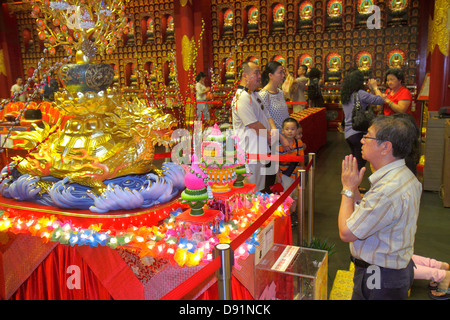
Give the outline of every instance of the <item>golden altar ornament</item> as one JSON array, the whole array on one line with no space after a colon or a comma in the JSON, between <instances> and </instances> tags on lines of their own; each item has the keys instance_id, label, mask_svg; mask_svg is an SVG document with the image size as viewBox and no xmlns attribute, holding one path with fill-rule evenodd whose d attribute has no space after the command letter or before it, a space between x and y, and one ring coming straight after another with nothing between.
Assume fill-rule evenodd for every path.
<instances>
[{"instance_id":1,"label":"golden altar ornament","mask_svg":"<svg viewBox=\"0 0 450 320\"><path fill-rule=\"evenodd\" d=\"M61 110L63 115L53 127L43 121L41 128L33 124L35 131L19 132L10 138L26 141L17 145L29 151L25 157L17 157L1 171L0 193L3 197L63 208L88 209L93 212L103 213L113 210L126 210L138 208L146 208L166 202L177 196L184 188L184 171L180 165L165 162L159 170L152 165L155 144L170 145L172 129L177 125L176 118L144 99L135 98L130 102L117 91L109 88L114 80L114 70L108 63L89 63L98 54L109 53L115 47L116 39L125 33L124 1L113 0L97 1L72 0L68 1L32 1L34 17L42 16L37 22L42 40L48 39L46 46L49 51L59 45L65 46L71 52L76 51L76 63L61 66L59 74L64 90L56 93L52 107ZM56 24L61 34L55 35L53 31Z\"/></svg>"},{"instance_id":2,"label":"golden altar ornament","mask_svg":"<svg viewBox=\"0 0 450 320\"><path fill-rule=\"evenodd\" d=\"M169 145L171 130L176 124L176 120L171 114L164 114L161 110L147 106L145 102L136 98L133 102L129 103L120 95L113 91L84 94L56 93L56 104L68 114L73 115L65 124L60 132L50 135L47 141L41 143L48 135L49 128L41 129L35 126L36 131L28 132L18 132L12 139L24 139L28 141L20 146L29 150L41 142L39 150L30 152L26 159L16 158L18 171L22 173L40 177L50 175L61 179L67 176L77 183L91 187L104 188L103 181L109 179L130 174L141 174L149 172L154 168L152 164L155 144Z\"/></svg>"},{"instance_id":3,"label":"golden altar ornament","mask_svg":"<svg viewBox=\"0 0 450 320\"><path fill-rule=\"evenodd\" d=\"M127 20L125 16L125 3L129 0L108 0L96 1L74 0L59 1L39 0L25 0L32 4L32 16L36 18L39 38L45 40L45 45L51 54L55 53L58 46L65 48L68 54L81 50L87 60L94 58L96 53L102 55L105 53L110 54L117 44L117 39L121 38L126 28Z\"/></svg>"}]
</instances>

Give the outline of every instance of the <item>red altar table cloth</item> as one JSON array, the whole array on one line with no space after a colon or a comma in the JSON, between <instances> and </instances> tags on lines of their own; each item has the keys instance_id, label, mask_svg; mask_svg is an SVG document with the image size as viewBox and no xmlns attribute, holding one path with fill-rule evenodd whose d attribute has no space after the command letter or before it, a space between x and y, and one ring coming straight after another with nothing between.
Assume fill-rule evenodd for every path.
<instances>
[{"instance_id":1,"label":"red altar table cloth","mask_svg":"<svg viewBox=\"0 0 450 320\"><path fill-rule=\"evenodd\" d=\"M52 243L43 243L41 239L27 234L16 234L0 232L0 298L15 300L89 300L103 300L107 299L130 300L159 299L205 266L200 265L195 267L181 267L171 264L164 260L156 260L145 266L136 253L123 249L112 249L108 247L71 246ZM233 270L232 299L252 299L254 282L254 258L251 254L246 260L238 260ZM184 299L218 299L216 277L212 275L205 281L191 291ZM292 235L290 221L290 216L275 219L275 243L292 244Z\"/></svg>"},{"instance_id":2,"label":"red altar table cloth","mask_svg":"<svg viewBox=\"0 0 450 320\"><path fill-rule=\"evenodd\" d=\"M302 140L306 145L305 156L309 153L316 153L322 146L326 144L327 138L327 127L326 112L326 108L308 108L296 113L292 113L291 117L295 118L299 122L303 129L303 135Z\"/></svg>"}]
</instances>

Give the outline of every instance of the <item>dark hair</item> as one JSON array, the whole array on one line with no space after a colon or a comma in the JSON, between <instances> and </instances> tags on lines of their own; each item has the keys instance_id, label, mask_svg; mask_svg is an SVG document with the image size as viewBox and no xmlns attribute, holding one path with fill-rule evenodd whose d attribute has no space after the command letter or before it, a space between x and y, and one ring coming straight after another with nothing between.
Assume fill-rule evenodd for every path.
<instances>
[{"instance_id":1,"label":"dark hair","mask_svg":"<svg viewBox=\"0 0 450 320\"><path fill-rule=\"evenodd\" d=\"M404 159L409 156L410 156L413 149L417 142L417 134L418 130L412 122L406 118L401 116L378 116L373 120L372 125L376 127L377 131L376 136L379 144L386 140L392 143L393 157L400 159Z\"/></svg>"},{"instance_id":2,"label":"dark hair","mask_svg":"<svg viewBox=\"0 0 450 320\"><path fill-rule=\"evenodd\" d=\"M308 66L303 64L299 66L301 67L299 68L303 68L306 74L308 70Z\"/></svg>"},{"instance_id":3,"label":"dark hair","mask_svg":"<svg viewBox=\"0 0 450 320\"><path fill-rule=\"evenodd\" d=\"M282 126L283 129L284 127L284 125L288 123L295 123L298 129L299 128L301 127L298 121L295 119L291 117L290 117L288 118L287 118L283 121Z\"/></svg>"},{"instance_id":4,"label":"dark hair","mask_svg":"<svg viewBox=\"0 0 450 320\"><path fill-rule=\"evenodd\" d=\"M360 90L364 90L364 75L359 69L353 71L346 74L343 80L341 91L341 101L344 105L345 104L349 102L352 94Z\"/></svg>"},{"instance_id":5,"label":"dark hair","mask_svg":"<svg viewBox=\"0 0 450 320\"><path fill-rule=\"evenodd\" d=\"M17 76L16 78L16 82L18 79L23 79L23 77L21 76Z\"/></svg>"},{"instance_id":6,"label":"dark hair","mask_svg":"<svg viewBox=\"0 0 450 320\"><path fill-rule=\"evenodd\" d=\"M417 164L419 163L420 157L420 138L421 132L414 118L411 114L405 113L396 113L392 115L393 117L402 118L407 120L411 122L415 129L414 143L413 143L411 152L405 157L405 162L407 167L415 174L417 173Z\"/></svg>"},{"instance_id":7,"label":"dark hair","mask_svg":"<svg viewBox=\"0 0 450 320\"><path fill-rule=\"evenodd\" d=\"M204 72L200 72L196 75L195 80L197 82L199 82L201 79L206 77L205 73Z\"/></svg>"},{"instance_id":8,"label":"dark hair","mask_svg":"<svg viewBox=\"0 0 450 320\"><path fill-rule=\"evenodd\" d=\"M262 87L264 87L269 83L270 79L269 74L274 74L279 67L283 65L280 62L276 61L269 61L266 65L264 70L262 73L261 77L261 81Z\"/></svg>"},{"instance_id":9,"label":"dark hair","mask_svg":"<svg viewBox=\"0 0 450 320\"><path fill-rule=\"evenodd\" d=\"M308 74L308 78L312 79L315 78L320 78L321 76L321 71L319 69L315 68L311 68Z\"/></svg>"},{"instance_id":10,"label":"dark hair","mask_svg":"<svg viewBox=\"0 0 450 320\"><path fill-rule=\"evenodd\" d=\"M358 67L354 66L350 67L346 70L344 72L344 76L351 73L352 72L357 71L355 70L359 70Z\"/></svg>"},{"instance_id":11,"label":"dark hair","mask_svg":"<svg viewBox=\"0 0 450 320\"><path fill-rule=\"evenodd\" d=\"M385 74L385 82L387 81L387 77L388 75L392 75L394 76L404 84L404 82L405 78L404 73L401 69L397 68L391 68L387 70Z\"/></svg>"}]
</instances>

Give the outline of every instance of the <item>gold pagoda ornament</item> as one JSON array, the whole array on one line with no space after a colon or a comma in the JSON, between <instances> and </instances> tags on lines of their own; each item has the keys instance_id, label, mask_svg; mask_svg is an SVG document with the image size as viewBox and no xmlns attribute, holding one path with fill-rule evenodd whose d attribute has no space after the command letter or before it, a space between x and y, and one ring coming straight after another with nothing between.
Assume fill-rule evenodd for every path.
<instances>
[{"instance_id":1,"label":"gold pagoda ornament","mask_svg":"<svg viewBox=\"0 0 450 320\"><path fill-rule=\"evenodd\" d=\"M434 7L434 20L430 17L429 21L428 40L427 52L432 54L437 44L440 51L444 56L448 56L449 52L449 43L450 31L447 26L450 22L448 20L448 11L450 8L450 0L436 0Z\"/></svg>"}]
</instances>

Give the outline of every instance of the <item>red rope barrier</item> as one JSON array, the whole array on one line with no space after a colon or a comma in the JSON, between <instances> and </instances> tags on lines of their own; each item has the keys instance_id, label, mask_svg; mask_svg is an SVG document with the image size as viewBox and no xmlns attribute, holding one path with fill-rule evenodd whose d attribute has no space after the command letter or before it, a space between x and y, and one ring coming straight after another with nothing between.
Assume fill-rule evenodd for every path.
<instances>
[{"instance_id":1,"label":"red rope barrier","mask_svg":"<svg viewBox=\"0 0 450 320\"><path fill-rule=\"evenodd\" d=\"M201 103L212 104L223 104L223 101L213 100L207 100L205 101L197 101L197 104L203 104ZM286 104L289 105L308 105L308 102L294 102L286 101ZM230 101L226 101L226 103L230 104L232 102Z\"/></svg>"},{"instance_id":2,"label":"red rope barrier","mask_svg":"<svg viewBox=\"0 0 450 320\"><path fill-rule=\"evenodd\" d=\"M304 160L304 156L296 156L282 155L274 154L276 155L268 154L248 154L248 159L251 160L266 160L270 161L287 162L303 162Z\"/></svg>"},{"instance_id":3,"label":"red rope barrier","mask_svg":"<svg viewBox=\"0 0 450 320\"><path fill-rule=\"evenodd\" d=\"M251 160L266 160L270 161L289 162L303 162L304 160L304 156L293 156L273 155L259 154L261 155L255 154L248 154L248 159ZM154 159L158 159L171 158L171 153L158 153L154 155Z\"/></svg>"},{"instance_id":4,"label":"red rope barrier","mask_svg":"<svg viewBox=\"0 0 450 320\"><path fill-rule=\"evenodd\" d=\"M202 282L217 270L220 266L221 261L221 257L218 256L204 267L175 288L162 297L161 300L179 300L191 291L195 287Z\"/></svg>"},{"instance_id":5,"label":"red rope barrier","mask_svg":"<svg viewBox=\"0 0 450 320\"><path fill-rule=\"evenodd\" d=\"M271 216L275 211L286 199L292 192L299 183L300 181L300 175L283 194L263 213L254 223L231 242L231 246L234 251L247 239Z\"/></svg>"},{"instance_id":6,"label":"red rope barrier","mask_svg":"<svg viewBox=\"0 0 450 320\"><path fill-rule=\"evenodd\" d=\"M286 101L286 104L289 105L308 105L308 102L294 102Z\"/></svg>"}]
</instances>

